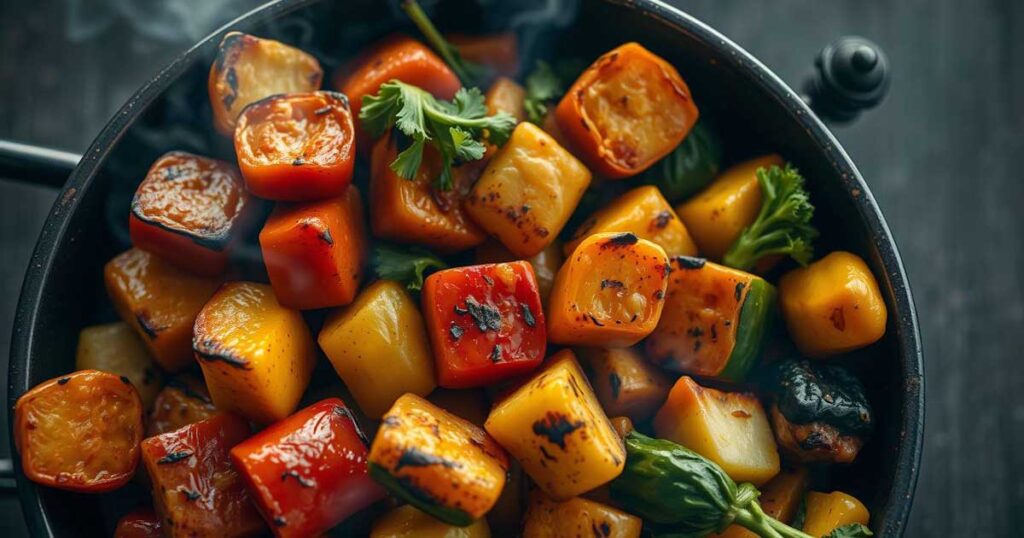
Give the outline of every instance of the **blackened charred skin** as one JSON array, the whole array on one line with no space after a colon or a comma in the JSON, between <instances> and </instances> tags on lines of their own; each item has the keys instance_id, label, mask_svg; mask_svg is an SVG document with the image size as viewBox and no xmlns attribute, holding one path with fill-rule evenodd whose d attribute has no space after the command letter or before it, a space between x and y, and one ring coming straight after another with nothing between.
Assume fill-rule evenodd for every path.
<instances>
[{"instance_id":1,"label":"blackened charred skin","mask_svg":"<svg viewBox=\"0 0 1024 538\"><path fill-rule=\"evenodd\" d=\"M195 501L201 498L201 494L198 491L186 489L182 489L181 492L185 497L189 501Z\"/></svg>"},{"instance_id":2,"label":"blackened charred skin","mask_svg":"<svg viewBox=\"0 0 1024 538\"><path fill-rule=\"evenodd\" d=\"M322 90L321 93L326 94L332 97L337 100L344 109L348 110L350 106L350 102L348 96L342 92L338 92L326 90ZM315 86L319 86L320 80L321 77L319 73L312 73L317 78Z\"/></svg>"},{"instance_id":3,"label":"blackened charred skin","mask_svg":"<svg viewBox=\"0 0 1024 538\"><path fill-rule=\"evenodd\" d=\"M333 109L330 105L327 105L314 110L314 115L318 116L322 116L328 113Z\"/></svg>"},{"instance_id":4,"label":"blackened charred skin","mask_svg":"<svg viewBox=\"0 0 1024 538\"><path fill-rule=\"evenodd\" d=\"M654 223L657 229L664 229L669 223L673 218L673 216L671 212L667 210L663 210L656 215Z\"/></svg>"},{"instance_id":5,"label":"blackened charred skin","mask_svg":"<svg viewBox=\"0 0 1024 538\"><path fill-rule=\"evenodd\" d=\"M70 377L62 377L57 381L58 385L65 385L70 381Z\"/></svg>"},{"instance_id":6,"label":"blackened charred skin","mask_svg":"<svg viewBox=\"0 0 1024 538\"><path fill-rule=\"evenodd\" d=\"M743 296L743 291L746 285L746 284L742 282L737 282L734 293L736 301L740 301Z\"/></svg>"},{"instance_id":7,"label":"blackened charred skin","mask_svg":"<svg viewBox=\"0 0 1024 538\"><path fill-rule=\"evenodd\" d=\"M222 98L222 102L226 108L230 109L237 98L238 90L238 81L235 69L232 67L227 70L225 74L225 81L232 92L225 94Z\"/></svg>"},{"instance_id":8,"label":"blackened charred skin","mask_svg":"<svg viewBox=\"0 0 1024 538\"><path fill-rule=\"evenodd\" d=\"M175 451L177 452L172 452L157 460L156 463L160 465L165 465L177 463L189 458L194 454L190 451Z\"/></svg>"},{"instance_id":9,"label":"blackened charred skin","mask_svg":"<svg viewBox=\"0 0 1024 538\"><path fill-rule=\"evenodd\" d=\"M596 319L596 318L592 313L588 313L587 315L588 317L594 324L595 325L599 327L604 327L604 324Z\"/></svg>"},{"instance_id":10,"label":"blackened charred skin","mask_svg":"<svg viewBox=\"0 0 1024 538\"><path fill-rule=\"evenodd\" d=\"M285 518L281 516L274 516L273 521L274 525L278 527L283 527L287 525L287 522Z\"/></svg>"},{"instance_id":11,"label":"blackened charred skin","mask_svg":"<svg viewBox=\"0 0 1024 538\"><path fill-rule=\"evenodd\" d=\"M224 37L219 46L218 54L215 62L217 71L223 71L226 62L228 58L236 54L235 48L243 44L247 36L240 32L231 32Z\"/></svg>"},{"instance_id":12,"label":"blackened charred skin","mask_svg":"<svg viewBox=\"0 0 1024 538\"><path fill-rule=\"evenodd\" d=\"M335 405L332 410L336 415L347 418L352 425L355 432L362 442L364 446L369 446L369 441L352 412L349 408ZM387 425L392 426L397 425L397 418L393 416L385 417L384 423L387 423L387 418L391 418L394 419L394 423L390 423Z\"/></svg>"},{"instance_id":13,"label":"blackened charred skin","mask_svg":"<svg viewBox=\"0 0 1024 538\"><path fill-rule=\"evenodd\" d=\"M610 536L611 530L609 523L606 521L602 521L600 524L592 523L592 532L595 538L607 538Z\"/></svg>"},{"instance_id":14,"label":"blackened charred skin","mask_svg":"<svg viewBox=\"0 0 1024 538\"><path fill-rule=\"evenodd\" d=\"M616 248L633 245L637 243L639 239L635 234L627 232L628 233L622 233L614 236L602 243L601 248Z\"/></svg>"},{"instance_id":15,"label":"blackened charred skin","mask_svg":"<svg viewBox=\"0 0 1024 538\"><path fill-rule=\"evenodd\" d=\"M521 308L524 321L528 327L533 328L536 326L536 321L535 317L530 308L527 304L521 302Z\"/></svg>"},{"instance_id":16,"label":"blackened charred skin","mask_svg":"<svg viewBox=\"0 0 1024 538\"><path fill-rule=\"evenodd\" d=\"M281 476L281 480L282 482L290 478L294 479L301 487L306 488L312 488L316 485L315 482L304 477L299 473L295 470L288 470L283 472Z\"/></svg>"},{"instance_id":17,"label":"blackened charred skin","mask_svg":"<svg viewBox=\"0 0 1024 538\"><path fill-rule=\"evenodd\" d=\"M449 329L449 333L452 339L456 341L460 340L464 333L464 330L459 326L454 323L452 323Z\"/></svg>"},{"instance_id":18,"label":"blackened charred skin","mask_svg":"<svg viewBox=\"0 0 1024 538\"><path fill-rule=\"evenodd\" d=\"M331 236L330 230L325 228L318 234L318 238L324 243L328 245L333 245L334 243L332 235Z\"/></svg>"},{"instance_id":19,"label":"blackened charred skin","mask_svg":"<svg viewBox=\"0 0 1024 538\"><path fill-rule=\"evenodd\" d=\"M698 257L684 256L678 256L674 258L674 260L680 269L688 270L700 269L704 267L706 263L706 259Z\"/></svg>"},{"instance_id":20,"label":"blackened charred skin","mask_svg":"<svg viewBox=\"0 0 1024 538\"><path fill-rule=\"evenodd\" d=\"M305 164L306 164L306 162L304 158L300 156L300 157L295 158L291 164L294 166L301 166Z\"/></svg>"},{"instance_id":21,"label":"blackened charred skin","mask_svg":"<svg viewBox=\"0 0 1024 538\"><path fill-rule=\"evenodd\" d=\"M609 383L613 399L618 400L622 384L622 381L619 375L615 372L610 372L608 378L609 376Z\"/></svg>"},{"instance_id":22,"label":"blackened charred skin","mask_svg":"<svg viewBox=\"0 0 1024 538\"><path fill-rule=\"evenodd\" d=\"M490 355L490 358L493 363L501 362L502 358L502 353L500 345L495 345Z\"/></svg>"},{"instance_id":23,"label":"blackened charred skin","mask_svg":"<svg viewBox=\"0 0 1024 538\"><path fill-rule=\"evenodd\" d=\"M410 447L405 449L399 458L394 468L394 472L397 472L404 467L423 467L435 465L440 465L446 468L453 469L457 469L462 467L461 463L438 456L424 452L414 447Z\"/></svg>"},{"instance_id":24,"label":"blackened charred skin","mask_svg":"<svg viewBox=\"0 0 1024 538\"><path fill-rule=\"evenodd\" d=\"M543 419L533 423L532 428L533 433L547 438L550 442L557 445L564 450L566 449L566 437L584 426L584 421L576 421L570 422L565 415L557 412L552 411L547 413Z\"/></svg>"},{"instance_id":25,"label":"blackened charred skin","mask_svg":"<svg viewBox=\"0 0 1024 538\"><path fill-rule=\"evenodd\" d=\"M502 325L502 317L499 311L491 305L481 304L471 297L466 299L466 306L463 310L456 306L454 311L458 315L463 315L467 314L471 316L477 327L482 332L487 332L488 330L499 331Z\"/></svg>"},{"instance_id":26,"label":"blackened charred skin","mask_svg":"<svg viewBox=\"0 0 1024 538\"><path fill-rule=\"evenodd\" d=\"M659 289L655 291L654 295L653 295L655 299L661 301L664 297L665 293L664 291Z\"/></svg>"},{"instance_id":27,"label":"blackened charred skin","mask_svg":"<svg viewBox=\"0 0 1024 538\"><path fill-rule=\"evenodd\" d=\"M250 366L247 360L235 356L228 350L223 350L218 342L207 340L194 343L193 350L198 357L207 361L220 361L225 363L232 367L243 370L249 370Z\"/></svg>"},{"instance_id":28,"label":"blackened charred skin","mask_svg":"<svg viewBox=\"0 0 1024 538\"><path fill-rule=\"evenodd\" d=\"M539 447L543 457L547 460L552 461L557 461L557 458L550 453L543 445L540 445Z\"/></svg>"},{"instance_id":29,"label":"blackened charred skin","mask_svg":"<svg viewBox=\"0 0 1024 538\"><path fill-rule=\"evenodd\" d=\"M144 312L136 313L136 320L139 326L146 335L151 339L157 338L160 332L162 332L165 328L157 325L149 318L148 314Z\"/></svg>"},{"instance_id":30,"label":"blackened charred skin","mask_svg":"<svg viewBox=\"0 0 1024 538\"><path fill-rule=\"evenodd\" d=\"M611 288L620 289L624 288L624 284L622 281L609 279L602 279L600 285L601 289Z\"/></svg>"}]
</instances>

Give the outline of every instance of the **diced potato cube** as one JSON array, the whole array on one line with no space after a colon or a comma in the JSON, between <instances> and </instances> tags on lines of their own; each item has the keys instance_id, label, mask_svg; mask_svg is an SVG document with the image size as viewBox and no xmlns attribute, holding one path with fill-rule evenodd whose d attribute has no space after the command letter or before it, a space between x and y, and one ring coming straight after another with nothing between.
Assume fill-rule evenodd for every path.
<instances>
[{"instance_id":1,"label":"diced potato cube","mask_svg":"<svg viewBox=\"0 0 1024 538\"><path fill-rule=\"evenodd\" d=\"M180 375L170 379L166 385L157 396L146 426L146 436L149 437L177 430L183 427L209 418L218 413L217 409L214 405L204 382L190 375Z\"/></svg>"},{"instance_id":2,"label":"diced potato cube","mask_svg":"<svg viewBox=\"0 0 1024 538\"><path fill-rule=\"evenodd\" d=\"M76 370L96 370L108 372L127 377L139 393L144 409L150 409L162 385L161 373L146 348L145 344L127 323L121 322L88 327L80 331L76 356Z\"/></svg>"},{"instance_id":3,"label":"diced potato cube","mask_svg":"<svg viewBox=\"0 0 1024 538\"><path fill-rule=\"evenodd\" d=\"M613 479L621 473L625 460L625 450L622 441L611 425L571 350L562 350L548 360L547 366L493 407L485 425L487 431L519 461L525 471L553 500L566 500L595 488Z\"/></svg>"},{"instance_id":4,"label":"diced potato cube","mask_svg":"<svg viewBox=\"0 0 1024 538\"><path fill-rule=\"evenodd\" d=\"M651 417L665 400L672 385L671 380L632 348L582 348L580 352L581 357L589 366L590 379L603 408L610 417L624 415L634 420L641 421Z\"/></svg>"},{"instance_id":5,"label":"diced potato cube","mask_svg":"<svg viewBox=\"0 0 1024 538\"><path fill-rule=\"evenodd\" d=\"M797 468L785 468L773 479L761 488L761 494L758 500L764 513L775 519L788 524L793 520L806 491L808 483L808 470L802 466ZM710 538L758 538L758 535L739 525L734 524L721 533L711 534Z\"/></svg>"},{"instance_id":6,"label":"diced potato cube","mask_svg":"<svg viewBox=\"0 0 1024 538\"><path fill-rule=\"evenodd\" d=\"M492 158L466 201L466 209L472 219L486 231L496 237L515 255L527 258L539 253L558 236L590 183L591 174L584 165L540 128L527 121L516 126L510 139Z\"/></svg>"},{"instance_id":7,"label":"diced potato cube","mask_svg":"<svg viewBox=\"0 0 1024 538\"><path fill-rule=\"evenodd\" d=\"M630 232L641 238L659 244L670 258L681 255L692 256L697 255L697 246L691 238L685 226L656 186L642 186L622 194L609 205L598 211L581 224L574 234L573 239L564 245L564 252L568 257L586 237L593 234L608 232Z\"/></svg>"},{"instance_id":8,"label":"diced potato cube","mask_svg":"<svg viewBox=\"0 0 1024 538\"><path fill-rule=\"evenodd\" d=\"M866 507L857 499L843 492L835 491L830 493L811 492L807 494L805 501L806 505L806 514L803 531L813 536L826 536L834 530L843 526L853 524L867 525L871 516Z\"/></svg>"},{"instance_id":9,"label":"diced potato cube","mask_svg":"<svg viewBox=\"0 0 1024 538\"><path fill-rule=\"evenodd\" d=\"M375 521L369 538L490 538L491 534L487 521L483 518L474 522L467 527L459 527L445 523L411 505L403 505L388 512Z\"/></svg>"},{"instance_id":10,"label":"diced potato cube","mask_svg":"<svg viewBox=\"0 0 1024 538\"><path fill-rule=\"evenodd\" d=\"M523 538L559 538L572 536L581 537L598 536L604 538L639 538L642 527L642 520L635 516L595 501L577 497L561 502L553 501L539 489L531 492L529 508L525 517Z\"/></svg>"},{"instance_id":11,"label":"diced potato cube","mask_svg":"<svg viewBox=\"0 0 1024 538\"><path fill-rule=\"evenodd\" d=\"M231 282L221 287L196 318L193 344L196 358L202 368L209 391L218 409L235 412L258 423L270 423L285 418L295 410L310 380L315 360L315 352L309 330L299 312L280 306L269 285L246 282Z\"/></svg>"},{"instance_id":12,"label":"diced potato cube","mask_svg":"<svg viewBox=\"0 0 1024 538\"><path fill-rule=\"evenodd\" d=\"M736 482L750 482L760 487L780 472L780 462L773 435L764 410L756 396L748 393L726 392L700 386L692 378L684 376L677 381L666 402L658 412L654 420L654 429L657 436L680 444L715 462Z\"/></svg>"}]
</instances>

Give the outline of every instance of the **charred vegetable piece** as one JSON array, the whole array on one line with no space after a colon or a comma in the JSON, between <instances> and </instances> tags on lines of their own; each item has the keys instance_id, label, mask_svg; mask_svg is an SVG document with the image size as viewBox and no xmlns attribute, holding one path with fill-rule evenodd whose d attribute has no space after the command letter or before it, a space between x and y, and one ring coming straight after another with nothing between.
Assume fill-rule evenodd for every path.
<instances>
[{"instance_id":1,"label":"charred vegetable piece","mask_svg":"<svg viewBox=\"0 0 1024 538\"><path fill-rule=\"evenodd\" d=\"M657 437L678 443L691 449L719 465L733 480L763 485L780 472L780 462L770 425L759 400L754 394L722 391L698 385L692 378L684 376L678 380L672 389L667 400L654 418L654 430Z\"/></svg>"},{"instance_id":2,"label":"charred vegetable piece","mask_svg":"<svg viewBox=\"0 0 1024 538\"><path fill-rule=\"evenodd\" d=\"M639 44L630 42L620 46L597 59L576 81L562 99L556 110L557 124L575 151L595 173L611 178L621 178L635 175L645 170L670 152L683 140L698 118L698 111L692 100L689 89L674 67Z\"/></svg>"},{"instance_id":3,"label":"charred vegetable piece","mask_svg":"<svg viewBox=\"0 0 1024 538\"><path fill-rule=\"evenodd\" d=\"M136 191L131 207L129 229L134 247L149 251L190 272L206 275L219 275L227 265L230 246L250 219L255 202L251 200L235 167L225 162L174 150L157 159Z\"/></svg>"},{"instance_id":4,"label":"charred vegetable piece","mask_svg":"<svg viewBox=\"0 0 1024 538\"><path fill-rule=\"evenodd\" d=\"M153 484L153 497L156 509L163 521L166 536L177 537L209 536L228 537L255 536L263 532L265 527L242 478L229 460L229 450L250 435L249 426L243 419L231 414L221 414L174 431L148 438L141 443L142 457Z\"/></svg>"},{"instance_id":5,"label":"charred vegetable piece","mask_svg":"<svg viewBox=\"0 0 1024 538\"><path fill-rule=\"evenodd\" d=\"M456 526L443 522L411 505L403 505L388 512L375 521L369 538L490 538L491 534L487 521L482 518L465 527Z\"/></svg>"},{"instance_id":6,"label":"charred vegetable piece","mask_svg":"<svg viewBox=\"0 0 1024 538\"><path fill-rule=\"evenodd\" d=\"M76 357L76 370L98 370L127 377L138 391L144 409L150 409L162 385L162 377L160 372L142 341L129 325L122 322L87 327L79 333Z\"/></svg>"},{"instance_id":7,"label":"charred vegetable piece","mask_svg":"<svg viewBox=\"0 0 1024 538\"><path fill-rule=\"evenodd\" d=\"M279 305L270 286L248 282L231 282L221 287L196 318L193 342L195 356L203 371L210 394L218 409L237 413L253 421L266 424L285 418L294 411L310 380L316 356L309 330L299 312Z\"/></svg>"},{"instance_id":8,"label":"charred vegetable piece","mask_svg":"<svg viewBox=\"0 0 1024 538\"><path fill-rule=\"evenodd\" d=\"M631 346L647 336L654 330L662 313L669 272L668 260L662 248L631 233L601 233L589 236L580 244L563 265L556 278L548 305L548 322L552 342L567 345L619 347Z\"/></svg>"},{"instance_id":9,"label":"charred vegetable piece","mask_svg":"<svg viewBox=\"0 0 1024 538\"><path fill-rule=\"evenodd\" d=\"M518 122L526 121L526 113L524 106L525 89L513 80L505 77L499 77L490 87L485 95L485 100L489 114L493 115L502 112L508 113Z\"/></svg>"},{"instance_id":10,"label":"charred vegetable piece","mask_svg":"<svg viewBox=\"0 0 1024 538\"><path fill-rule=\"evenodd\" d=\"M370 202L370 216L373 233L377 237L403 243L423 245L442 252L458 252L482 243L486 236L470 219L463 207L463 202L480 173L483 161L475 161L452 168L452 188L444 192L435 186L442 170L440 154L431 146L424 149L422 163L413 179L402 178L390 165L398 157L398 135L382 137L374 146L371 159Z\"/></svg>"},{"instance_id":11,"label":"charred vegetable piece","mask_svg":"<svg viewBox=\"0 0 1024 538\"><path fill-rule=\"evenodd\" d=\"M603 408L610 417L624 415L634 420L641 421L650 418L665 400L672 385L671 380L635 350L630 348L583 348L580 352L581 357L589 366L590 379Z\"/></svg>"},{"instance_id":12,"label":"charred vegetable piece","mask_svg":"<svg viewBox=\"0 0 1024 538\"><path fill-rule=\"evenodd\" d=\"M563 262L562 247L560 242L556 240L550 244L537 254L528 259L534 270L542 300L546 304L553 286L555 277ZM491 239L477 247L475 261L480 264L508 262L515 261L519 259L516 255L511 252L498 241Z\"/></svg>"},{"instance_id":13,"label":"charred vegetable piece","mask_svg":"<svg viewBox=\"0 0 1024 538\"><path fill-rule=\"evenodd\" d=\"M564 247L566 255L570 255L585 238L597 233L616 232L630 232L642 239L648 240L661 246L669 257L684 255L692 256L697 254L697 248L682 222L656 187L644 186L631 190L620 196L609 205L598 211L580 225L573 237Z\"/></svg>"},{"instance_id":14,"label":"charred vegetable piece","mask_svg":"<svg viewBox=\"0 0 1024 538\"><path fill-rule=\"evenodd\" d=\"M447 41L457 49L462 59L485 67L493 75L513 78L517 76L520 68L519 47L518 38L514 32L504 32L495 34L479 35L450 34L446 36Z\"/></svg>"},{"instance_id":15,"label":"charred vegetable piece","mask_svg":"<svg viewBox=\"0 0 1024 538\"><path fill-rule=\"evenodd\" d=\"M271 96L248 106L239 117L234 136L234 144L241 172L249 191L262 198L287 201L303 201L316 200L343 195L352 178L355 156L353 117L347 96L336 92L318 91Z\"/></svg>"},{"instance_id":16,"label":"charred vegetable piece","mask_svg":"<svg viewBox=\"0 0 1024 538\"><path fill-rule=\"evenodd\" d=\"M509 462L505 452L480 428L435 406L412 393L399 398L385 416L371 447L369 458L370 474L392 493L443 522L462 527L468 526L488 512L497 500L505 484Z\"/></svg>"},{"instance_id":17,"label":"charred vegetable piece","mask_svg":"<svg viewBox=\"0 0 1024 538\"><path fill-rule=\"evenodd\" d=\"M110 373L93 370L84 370L43 382L21 396L14 406L13 421L14 439L25 476L38 484L64 490L86 493L108 492L124 485L133 477L139 458L139 445L143 435L143 407L138 394L128 378Z\"/></svg>"},{"instance_id":18,"label":"charred vegetable piece","mask_svg":"<svg viewBox=\"0 0 1024 538\"><path fill-rule=\"evenodd\" d=\"M329 529L383 497L385 493L369 476L366 465L367 451L366 442L351 413L340 399L330 398L305 408L238 444L230 452L231 460L244 478L261 512L277 537L302 537L316 535Z\"/></svg>"},{"instance_id":19,"label":"charred vegetable piece","mask_svg":"<svg viewBox=\"0 0 1024 538\"><path fill-rule=\"evenodd\" d=\"M449 388L460 388L486 386L532 370L542 362L546 348L546 325L536 279L529 262L517 262L454 268L437 272L428 277L424 286L421 303L432 345L439 386Z\"/></svg>"},{"instance_id":20,"label":"charred vegetable piece","mask_svg":"<svg viewBox=\"0 0 1024 538\"><path fill-rule=\"evenodd\" d=\"M153 436L177 430L185 426L210 418L218 412L211 399L203 381L189 375L182 375L171 379L157 396L148 420L146 430L147 437Z\"/></svg>"},{"instance_id":21,"label":"charred vegetable piece","mask_svg":"<svg viewBox=\"0 0 1024 538\"><path fill-rule=\"evenodd\" d=\"M298 49L270 39L264 39L238 32L230 32L223 38L209 75L208 89L216 127L223 134L230 136L234 131L237 117L245 107L254 102L272 95L314 91L319 89L323 76L323 72L316 58Z\"/></svg>"},{"instance_id":22,"label":"charred vegetable piece","mask_svg":"<svg viewBox=\"0 0 1024 538\"><path fill-rule=\"evenodd\" d=\"M114 534L114 538L161 538L164 536L163 529L163 523L159 516L149 507L134 510L125 515L119 520Z\"/></svg>"},{"instance_id":23,"label":"charred vegetable piece","mask_svg":"<svg viewBox=\"0 0 1024 538\"><path fill-rule=\"evenodd\" d=\"M632 421L629 417L621 416L613 417L609 419L614 429L619 436L623 438L635 429Z\"/></svg>"},{"instance_id":24,"label":"charred vegetable piece","mask_svg":"<svg viewBox=\"0 0 1024 538\"><path fill-rule=\"evenodd\" d=\"M664 158L646 171L643 177L643 182L656 186L670 203L678 203L691 197L706 187L721 171L723 152L720 136L708 123L705 119L700 119L694 126L683 142Z\"/></svg>"},{"instance_id":25,"label":"charred vegetable piece","mask_svg":"<svg viewBox=\"0 0 1024 538\"><path fill-rule=\"evenodd\" d=\"M324 323L318 338L318 343L366 416L376 419L382 416L402 394L409 393L425 396L435 388L433 359L422 316L414 299L397 282L381 280L366 288L351 305L330 315Z\"/></svg>"},{"instance_id":26,"label":"charred vegetable piece","mask_svg":"<svg viewBox=\"0 0 1024 538\"><path fill-rule=\"evenodd\" d=\"M199 311L220 285L220 279L195 276L180 270L152 254L138 249L131 249L110 260L104 268L104 278L107 292L121 318L139 334L157 363L166 371L176 372L192 364L191 340L193 323Z\"/></svg>"},{"instance_id":27,"label":"charred vegetable piece","mask_svg":"<svg viewBox=\"0 0 1024 538\"><path fill-rule=\"evenodd\" d=\"M773 286L755 275L709 262L699 258L679 257L673 259L663 314L657 328L645 342L647 355L661 367L678 372L733 381L742 381L756 362L774 313L776 292Z\"/></svg>"},{"instance_id":28,"label":"charred vegetable piece","mask_svg":"<svg viewBox=\"0 0 1024 538\"><path fill-rule=\"evenodd\" d=\"M562 350L550 358L544 368L493 407L485 425L487 430L522 466L526 472L548 496L555 500L566 500L595 488L611 480L621 472L624 459L622 441L612 427L571 351Z\"/></svg>"},{"instance_id":29,"label":"charred vegetable piece","mask_svg":"<svg viewBox=\"0 0 1024 538\"><path fill-rule=\"evenodd\" d=\"M804 497L808 484L808 475L807 468L785 468L774 478L763 487L758 500L764 513L768 516L784 523L791 524ZM710 535L711 538L757 538L758 535L739 525L732 525L722 532Z\"/></svg>"},{"instance_id":30,"label":"charred vegetable piece","mask_svg":"<svg viewBox=\"0 0 1024 538\"><path fill-rule=\"evenodd\" d=\"M572 536L590 536L606 538L640 538L642 519L622 511L594 501L577 497L561 502L553 501L539 489L531 492L529 507L525 517L523 538L558 538Z\"/></svg>"},{"instance_id":31,"label":"charred vegetable piece","mask_svg":"<svg viewBox=\"0 0 1024 538\"><path fill-rule=\"evenodd\" d=\"M355 297L363 276L368 253L368 242L360 194L356 186L349 186L341 196L316 202L296 204L279 204L270 216L260 233L259 240L268 274L276 296L282 305L301 310L349 304Z\"/></svg>"},{"instance_id":32,"label":"charred vegetable piece","mask_svg":"<svg viewBox=\"0 0 1024 538\"><path fill-rule=\"evenodd\" d=\"M774 402L771 411L771 418L776 437L783 452L795 461L849 463L855 459L872 427L872 411L865 394L863 386L857 378L840 366L820 364L805 360L787 360L775 366L772 391Z\"/></svg>"},{"instance_id":33,"label":"charred vegetable piece","mask_svg":"<svg viewBox=\"0 0 1024 538\"><path fill-rule=\"evenodd\" d=\"M841 529L867 525L870 517L868 510L859 500L843 492L835 491L830 493L812 492L808 493L805 500L806 506L806 516L803 528L804 532L813 536L831 538L835 532ZM857 536L852 534L839 534L837 538L845 538L849 536Z\"/></svg>"},{"instance_id":34,"label":"charred vegetable piece","mask_svg":"<svg viewBox=\"0 0 1024 538\"><path fill-rule=\"evenodd\" d=\"M526 258L536 255L555 240L579 202L582 195L590 183L591 175L584 165L535 124L523 122L518 124L509 140L493 157L466 201L466 211L483 229L498 239L515 255Z\"/></svg>"},{"instance_id":35,"label":"charred vegetable piece","mask_svg":"<svg viewBox=\"0 0 1024 538\"><path fill-rule=\"evenodd\" d=\"M783 159L777 155L766 155L732 166L723 172L708 186L692 198L677 207L676 211L699 248L700 254L716 261L721 260L743 231L755 221L762 206L762 192L758 180L757 169L783 165Z\"/></svg>"},{"instance_id":36,"label":"charred vegetable piece","mask_svg":"<svg viewBox=\"0 0 1024 538\"><path fill-rule=\"evenodd\" d=\"M802 354L812 357L824 357L846 352L872 344L884 336L887 319L887 309L876 280L866 263L860 257L848 252L836 251L806 267L793 270L782 277L779 284L780 306L790 335Z\"/></svg>"}]
</instances>

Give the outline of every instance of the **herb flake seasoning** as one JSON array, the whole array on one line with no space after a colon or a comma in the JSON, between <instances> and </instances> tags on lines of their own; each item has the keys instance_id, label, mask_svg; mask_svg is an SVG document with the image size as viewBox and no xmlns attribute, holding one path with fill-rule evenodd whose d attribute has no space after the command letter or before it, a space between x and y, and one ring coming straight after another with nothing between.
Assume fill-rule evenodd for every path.
<instances>
[{"instance_id":1,"label":"herb flake seasoning","mask_svg":"<svg viewBox=\"0 0 1024 538\"><path fill-rule=\"evenodd\" d=\"M449 333L452 339L456 341L460 340L464 333L464 330L453 322L449 329Z\"/></svg>"},{"instance_id":2,"label":"herb flake seasoning","mask_svg":"<svg viewBox=\"0 0 1024 538\"><path fill-rule=\"evenodd\" d=\"M491 352L490 357L491 361L495 363L501 362L501 356L502 354L500 345L495 345Z\"/></svg>"},{"instance_id":3,"label":"herb flake seasoning","mask_svg":"<svg viewBox=\"0 0 1024 538\"><path fill-rule=\"evenodd\" d=\"M474 298L470 297L465 301L466 306L465 309L460 309L457 305L454 312L458 315L467 315L471 316L478 329L482 332L486 332L490 330L497 331L501 329L502 323L502 318L500 312L492 306L478 303Z\"/></svg>"},{"instance_id":4,"label":"herb flake seasoning","mask_svg":"<svg viewBox=\"0 0 1024 538\"><path fill-rule=\"evenodd\" d=\"M177 452L172 452L157 460L156 463L161 465L172 464L176 463L191 457L193 453L189 451L175 451Z\"/></svg>"},{"instance_id":5,"label":"herb flake seasoning","mask_svg":"<svg viewBox=\"0 0 1024 538\"><path fill-rule=\"evenodd\" d=\"M528 304L522 303L520 304L522 311L524 321L528 327L532 328L536 326L536 320Z\"/></svg>"}]
</instances>

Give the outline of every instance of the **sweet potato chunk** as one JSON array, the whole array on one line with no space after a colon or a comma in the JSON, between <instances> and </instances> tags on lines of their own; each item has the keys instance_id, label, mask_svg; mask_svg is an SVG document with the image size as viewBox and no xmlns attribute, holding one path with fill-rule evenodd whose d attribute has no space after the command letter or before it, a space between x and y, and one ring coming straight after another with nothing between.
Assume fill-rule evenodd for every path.
<instances>
[{"instance_id":1,"label":"sweet potato chunk","mask_svg":"<svg viewBox=\"0 0 1024 538\"><path fill-rule=\"evenodd\" d=\"M204 382L190 375L181 375L171 379L157 396L146 426L146 435L149 437L177 430L183 427L209 418L218 413L210 397Z\"/></svg>"},{"instance_id":2,"label":"sweet potato chunk","mask_svg":"<svg viewBox=\"0 0 1024 538\"><path fill-rule=\"evenodd\" d=\"M610 416L624 415L636 421L642 421L649 418L665 400L672 385L671 380L633 348L581 348L580 354L590 367L592 384L605 412Z\"/></svg>"},{"instance_id":3,"label":"sweet potato chunk","mask_svg":"<svg viewBox=\"0 0 1024 538\"><path fill-rule=\"evenodd\" d=\"M641 186L625 193L584 221L576 231L572 240L564 244L564 252L568 257L587 236L597 233L612 232L630 232L642 239L648 240L661 246L669 257L681 255L694 256L697 252L697 247L689 235L686 228L657 188L653 186Z\"/></svg>"},{"instance_id":4,"label":"sweet potato chunk","mask_svg":"<svg viewBox=\"0 0 1024 538\"><path fill-rule=\"evenodd\" d=\"M576 497L562 502L553 501L540 490L535 490L531 493L529 508L525 517L523 538L560 538L568 536L614 538L639 538L642 526L642 519L617 509L591 500Z\"/></svg>"}]
</instances>

